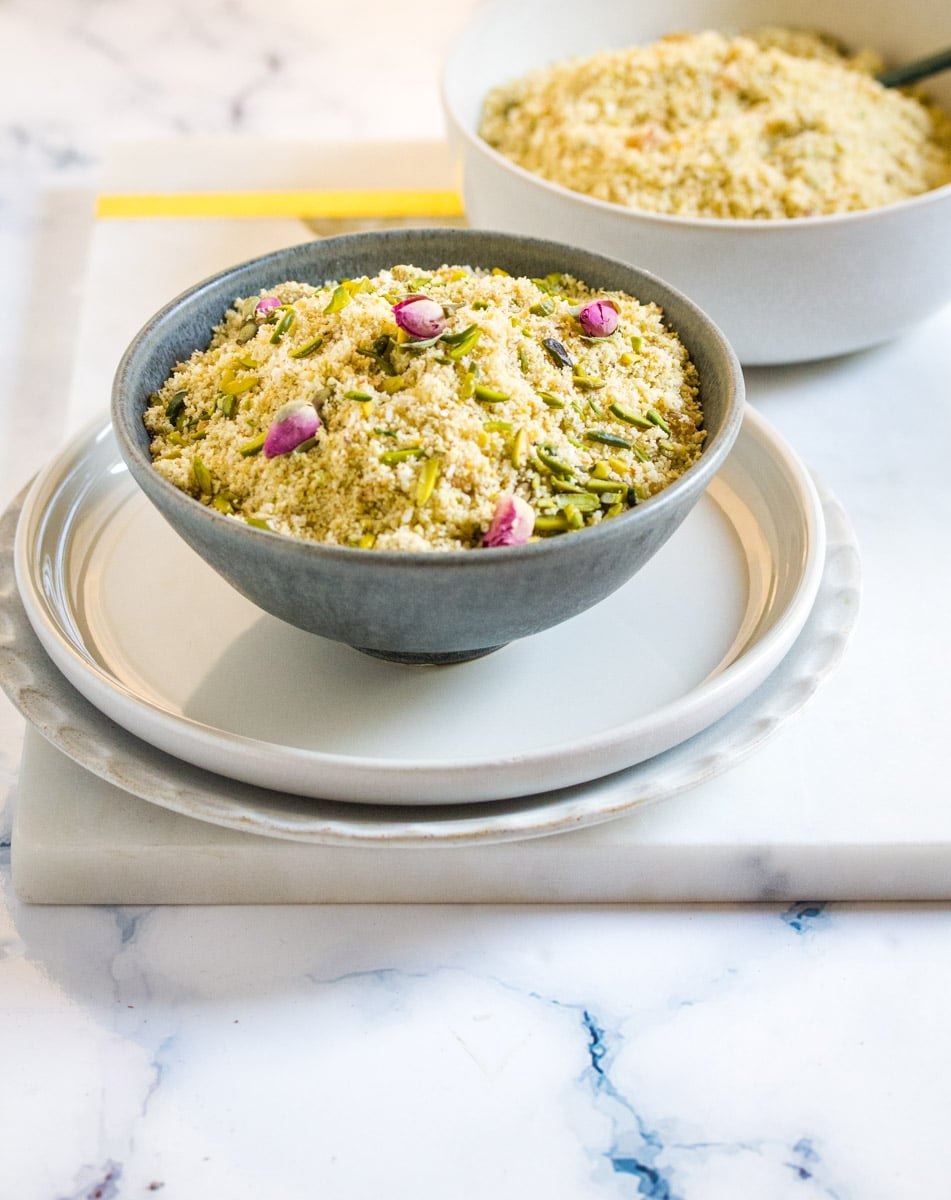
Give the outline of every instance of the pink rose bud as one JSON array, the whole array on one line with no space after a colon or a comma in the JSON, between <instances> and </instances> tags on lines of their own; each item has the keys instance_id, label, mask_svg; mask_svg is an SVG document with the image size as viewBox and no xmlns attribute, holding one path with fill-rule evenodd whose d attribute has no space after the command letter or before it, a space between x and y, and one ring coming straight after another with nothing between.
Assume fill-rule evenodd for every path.
<instances>
[{"instance_id":1,"label":"pink rose bud","mask_svg":"<svg viewBox=\"0 0 951 1200\"><path fill-rule=\"evenodd\" d=\"M442 305L423 295L412 295L393 306L394 316L398 327L415 340L427 340L439 337L446 328L446 316Z\"/></svg>"},{"instance_id":2,"label":"pink rose bud","mask_svg":"<svg viewBox=\"0 0 951 1200\"><path fill-rule=\"evenodd\" d=\"M483 538L482 546L486 548L511 545L519 545L528 542L534 529L535 513L531 506L521 498L510 493L501 493L491 523Z\"/></svg>"},{"instance_id":3,"label":"pink rose bud","mask_svg":"<svg viewBox=\"0 0 951 1200\"><path fill-rule=\"evenodd\" d=\"M617 330L619 322L619 314L616 306L611 300L596 300L583 306L578 313L578 318L584 332L589 337L604 337L609 336Z\"/></svg>"},{"instance_id":4,"label":"pink rose bud","mask_svg":"<svg viewBox=\"0 0 951 1200\"><path fill-rule=\"evenodd\" d=\"M265 317L275 309L281 307L281 302L279 298L275 296L266 296L257 302L254 310L256 315L260 317Z\"/></svg>"},{"instance_id":5,"label":"pink rose bud","mask_svg":"<svg viewBox=\"0 0 951 1200\"><path fill-rule=\"evenodd\" d=\"M315 435L321 424L312 402L300 400L288 402L277 411L268 430L263 447L264 457L271 458L290 452Z\"/></svg>"}]
</instances>

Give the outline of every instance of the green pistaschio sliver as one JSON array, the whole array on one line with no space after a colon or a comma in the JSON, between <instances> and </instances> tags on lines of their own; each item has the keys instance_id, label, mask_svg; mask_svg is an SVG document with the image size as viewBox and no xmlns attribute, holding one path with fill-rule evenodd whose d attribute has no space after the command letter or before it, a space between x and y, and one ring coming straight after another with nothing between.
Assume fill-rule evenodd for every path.
<instances>
[{"instance_id":1,"label":"green pistaschio sliver","mask_svg":"<svg viewBox=\"0 0 951 1200\"><path fill-rule=\"evenodd\" d=\"M296 313L292 308L287 310L271 336L270 341L271 344L278 344L291 327L296 319Z\"/></svg>"},{"instance_id":2,"label":"green pistaschio sliver","mask_svg":"<svg viewBox=\"0 0 951 1200\"><path fill-rule=\"evenodd\" d=\"M395 450L383 452L379 457L379 461L385 465L396 465L409 459L413 458L424 457L426 452L421 448L406 448Z\"/></svg>"},{"instance_id":3,"label":"green pistaschio sliver","mask_svg":"<svg viewBox=\"0 0 951 1200\"><path fill-rule=\"evenodd\" d=\"M266 432L261 432L252 439L239 447L239 454L244 457L250 457L260 452L266 439Z\"/></svg>"},{"instance_id":4,"label":"green pistaschio sliver","mask_svg":"<svg viewBox=\"0 0 951 1200\"><path fill-rule=\"evenodd\" d=\"M203 495L211 495L213 490L213 484L212 477L210 472L201 459L196 457L193 461L192 466L193 477Z\"/></svg>"},{"instance_id":5,"label":"green pistaschio sliver","mask_svg":"<svg viewBox=\"0 0 951 1200\"><path fill-rule=\"evenodd\" d=\"M544 444L540 444L535 447L535 452L540 462L554 474L563 477L572 477L574 473L571 466L558 457L554 448Z\"/></svg>"},{"instance_id":6,"label":"green pistaschio sliver","mask_svg":"<svg viewBox=\"0 0 951 1200\"><path fill-rule=\"evenodd\" d=\"M340 285L335 288L328 305L323 310L325 314L330 314L338 312L344 307L351 302L351 294L344 285Z\"/></svg>"},{"instance_id":7,"label":"green pistaschio sliver","mask_svg":"<svg viewBox=\"0 0 951 1200\"><path fill-rule=\"evenodd\" d=\"M474 387L474 395L477 400L488 403L500 403L510 399L509 394L501 392L483 385L477 384Z\"/></svg>"},{"instance_id":8,"label":"green pistaschio sliver","mask_svg":"<svg viewBox=\"0 0 951 1200\"><path fill-rule=\"evenodd\" d=\"M618 403L613 403L609 406L609 410L617 419L643 430L649 429L653 422L630 409Z\"/></svg>"},{"instance_id":9,"label":"green pistaschio sliver","mask_svg":"<svg viewBox=\"0 0 951 1200\"><path fill-rule=\"evenodd\" d=\"M585 439L589 441L625 449L632 449L633 445L630 441L604 431L595 430L585 432Z\"/></svg>"},{"instance_id":10,"label":"green pistaschio sliver","mask_svg":"<svg viewBox=\"0 0 951 1200\"><path fill-rule=\"evenodd\" d=\"M167 404L165 412L167 420L174 425L184 411L187 394L183 389L175 392Z\"/></svg>"},{"instance_id":11,"label":"green pistaschio sliver","mask_svg":"<svg viewBox=\"0 0 951 1200\"><path fill-rule=\"evenodd\" d=\"M317 351L323 343L324 339L322 335L318 335L299 347L289 352L289 357L297 359L307 357Z\"/></svg>"}]
</instances>

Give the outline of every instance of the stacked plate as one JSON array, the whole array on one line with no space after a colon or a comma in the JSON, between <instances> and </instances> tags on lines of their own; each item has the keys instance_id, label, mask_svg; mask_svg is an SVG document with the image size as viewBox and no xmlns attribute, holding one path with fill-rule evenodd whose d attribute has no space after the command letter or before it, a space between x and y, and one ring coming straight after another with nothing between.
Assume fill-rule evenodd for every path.
<instances>
[{"instance_id":1,"label":"stacked plate","mask_svg":"<svg viewBox=\"0 0 951 1200\"><path fill-rule=\"evenodd\" d=\"M800 461L762 417L750 409L728 463L677 535L628 585L580 617L471 663L430 669L396 666L296 630L259 611L222 581L169 529L127 475L107 422L100 421L58 455L4 518L0 557L0 681L24 715L75 762L138 796L199 819L264 835L341 845L419 845L526 838L604 821L723 772L801 706L841 654L855 617L858 564L851 529L834 499L819 492Z\"/></svg>"}]
</instances>

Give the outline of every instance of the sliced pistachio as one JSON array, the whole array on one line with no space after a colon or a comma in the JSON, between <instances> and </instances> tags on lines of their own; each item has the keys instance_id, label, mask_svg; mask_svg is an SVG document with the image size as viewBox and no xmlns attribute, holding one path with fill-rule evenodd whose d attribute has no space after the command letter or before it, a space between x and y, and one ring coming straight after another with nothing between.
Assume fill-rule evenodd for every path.
<instances>
[{"instance_id":1,"label":"sliced pistachio","mask_svg":"<svg viewBox=\"0 0 951 1200\"><path fill-rule=\"evenodd\" d=\"M368 277L364 276L357 280L349 279L342 281L341 286L351 295L365 293L372 293L374 288Z\"/></svg>"},{"instance_id":2,"label":"sliced pistachio","mask_svg":"<svg viewBox=\"0 0 951 1200\"><path fill-rule=\"evenodd\" d=\"M231 396L236 396L251 390L259 384L260 380L258 376L251 375L240 379L234 379L220 383L220 391L226 395Z\"/></svg>"},{"instance_id":3,"label":"sliced pistachio","mask_svg":"<svg viewBox=\"0 0 951 1200\"><path fill-rule=\"evenodd\" d=\"M519 468L523 466L527 461L528 449L528 436L527 432L524 428L520 428L516 433L513 440L510 455L511 461L514 467Z\"/></svg>"},{"instance_id":4,"label":"sliced pistachio","mask_svg":"<svg viewBox=\"0 0 951 1200\"><path fill-rule=\"evenodd\" d=\"M619 420L643 430L651 428L652 422L647 418L619 403L612 403L609 407L609 411Z\"/></svg>"},{"instance_id":5,"label":"sliced pistachio","mask_svg":"<svg viewBox=\"0 0 951 1200\"><path fill-rule=\"evenodd\" d=\"M556 476L551 476L550 485L554 492L564 493L583 494L585 490L583 487L564 478Z\"/></svg>"},{"instance_id":6,"label":"sliced pistachio","mask_svg":"<svg viewBox=\"0 0 951 1200\"><path fill-rule=\"evenodd\" d=\"M387 376L395 377L397 373L389 357L395 344L392 339L387 336L379 337L371 346L357 346L357 353L372 360Z\"/></svg>"},{"instance_id":7,"label":"sliced pistachio","mask_svg":"<svg viewBox=\"0 0 951 1200\"><path fill-rule=\"evenodd\" d=\"M454 345L462 343L474 333L479 327L475 324L471 324L463 329L454 333L445 333L441 335L441 340L448 345Z\"/></svg>"},{"instance_id":8,"label":"sliced pistachio","mask_svg":"<svg viewBox=\"0 0 951 1200\"><path fill-rule=\"evenodd\" d=\"M210 505L217 511L227 515L232 515L235 511L234 506L231 500L227 497L223 495L218 495L211 498Z\"/></svg>"},{"instance_id":9,"label":"sliced pistachio","mask_svg":"<svg viewBox=\"0 0 951 1200\"><path fill-rule=\"evenodd\" d=\"M585 489L590 492L597 494L608 494L622 492L627 485L620 481L616 480L607 480L603 479L589 478L585 484Z\"/></svg>"},{"instance_id":10,"label":"sliced pistachio","mask_svg":"<svg viewBox=\"0 0 951 1200\"><path fill-rule=\"evenodd\" d=\"M639 335L635 334L630 336L630 343L633 351L636 355L640 355L642 353L643 345L643 338Z\"/></svg>"},{"instance_id":11,"label":"sliced pistachio","mask_svg":"<svg viewBox=\"0 0 951 1200\"><path fill-rule=\"evenodd\" d=\"M482 332L477 326L473 325L462 331L462 335L444 335L442 340L452 347L447 352L449 358L454 361L458 361L472 350L481 338Z\"/></svg>"},{"instance_id":12,"label":"sliced pistachio","mask_svg":"<svg viewBox=\"0 0 951 1200\"><path fill-rule=\"evenodd\" d=\"M183 390L179 390L174 393L166 405L165 414L170 423L174 425L178 422L179 418L184 414L187 392Z\"/></svg>"},{"instance_id":13,"label":"sliced pistachio","mask_svg":"<svg viewBox=\"0 0 951 1200\"><path fill-rule=\"evenodd\" d=\"M633 444L625 439L613 434L599 430L590 430L585 432L585 436L586 440L597 443L632 450Z\"/></svg>"},{"instance_id":14,"label":"sliced pistachio","mask_svg":"<svg viewBox=\"0 0 951 1200\"><path fill-rule=\"evenodd\" d=\"M372 394L356 389L351 389L343 393L343 397L348 400L364 403L373 399Z\"/></svg>"},{"instance_id":15,"label":"sliced pistachio","mask_svg":"<svg viewBox=\"0 0 951 1200\"><path fill-rule=\"evenodd\" d=\"M600 506L600 501L597 495L581 493L561 493L556 498L559 509L564 510L569 507L573 507L580 511L596 511Z\"/></svg>"},{"instance_id":16,"label":"sliced pistachio","mask_svg":"<svg viewBox=\"0 0 951 1200\"><path fill-rule=\"evenodd\" d=\"M553 314L555 307L554 301L550 295L546 295L544 299L535 304L530 307L529 312L533 315L547 317Z\"/></svg>"},{"instance_id":17,"label":"sliced pistachio","mask_svg":"<svg viewBox=\"0 0 951 1200\"><path fill-rule=\"evenodd\" d=\"M192 464L192 471L194 480L202 494L211 496L213 489L213 482L211 473L199 457L195 457Z\"/></svg>"},{"instance_id":18,"label":"sliced pistachio","mask_svg":"<svg viewBox=\"0 0 951 1200\"><path fill-rule=\"evenodd\" d=\"M512 432L513 426L511 422L500 420L490 420L483 423L483 428L488 432L496 432L507 433Z\"/></svg>"},{"instance_id":19,"label":"sliced pistachio","mask_svg":"<svg viewBox=\"0 0 951 1200\"><path fill-rule=\"evenodd\" d=\"M421 506L427 503L434 491L440 468L439 460L434 457L428 459L423 463L417 480L416 495L416 505Z\"/></svg>"},{"instance_id":20,"label":"sliced pistachio","mask_svg":"<svg viewBox=\"0 0 951 1200\"><path fill-rule=\"evenodd\" d=\"M236 344L245 344L257 335L259 326L255 321L251 320L244 323L239 329L235 337Z\"/></svg>"},{"instance_id":21,"label":"sliced pistachio","mask_svg":"<svg viewBox=\"0 0 951 1200\"><path fill-rule=\"evenodd\" d=\"M395 465L413 458L425 457L426 453L425 450L419 447L409 447L383 452L379 457L379 461L385 465Z\"/></svg>"},{"instance_id":22,"label":"sliced pistachio","mask_svg":"<svg viewBox=\"0 0 951 1200\"><path fill-rule=\"evenodd\" d=\"M320 348L324 341L323 335L317 335L295 349L288 352L290 357L296 359L304 358L314 353Z\"/></svg>"},{"instance_id":23,"label":"sliced pistachio","mask_svg":"<svg viewBox=\"0 0 951 1200\"><path fill-rule=\"evenodd\" d=\"M239 455L246 457L250 457L256 455L262 450L266 437L266 431L263 431L250 440L239 447Z\"/></svg>"},{"instance_id":24,"label":"sliced pistachio","mask_svg":"<svg viewBox=\"0 0 951 1200\"><path fill-rule=\"evenodd\" d=\"M561 512L556 515L540 515L536 517L534 527L536 533L551 533L564 532L571 528L569 519L565 513Z\"/></svg>"},{"instance_id":25,"label":"sliced pistachio","mask_svg":"<svg viewBox=\"0 0 951 1200\"><path fill-rule=\"evenodd\" d=\"M386 394L391 395L409 386L409 382L400 376L393 376L382 380L381 389Z\"/></svg>"},{"instance_id":26,"label":"sliced pistachio","mask_svg":"<svg viewBox=\"0 0 951 1200\"><path fill-rule=\"evenodd\" d=\"M238 404L237 396L233 394L222 394L217 401L217 406L225 418L229 419L233 418L237 410Z\"/></svg>"},{"instance_id":27,"label":"sliced pistachio","mask_svg":"<svg viewBox=\"0 0 951 1200\"><path fill-rule=\"evenodd\" d=\"M520 368L525 375L529 374L531 370L531 361L526 342L520 342L517 349L517 355Z\"/></svg>"},{"instance_id":28,"label":"sliced pistachio","mask_svg":"<svg viewBox=\"0 0 951 1200\"><path fill-rule=\"evenodd\" d=\"M342 310L345 306L351 302L351 295L346 286L341 284L335 288L328 304L323 310L325 314L329 314L336 313Z\"/></svg>"},{"instance_id":29,"label":"sliced pistachio","mask_svg":"<svg viewBox=\"0 0 951 1200\"><path fill-rule=\"evenodd\" d=\"M576 367L573 374L572 381L575 386L584 391L600 390L606 386L606 382L600 379L587 376Z\"/></svg>"},{"instance_id":30,"label":"sliced pistachio","mask_svg":"<svg viewBox=\"0 0 951 1200\"><path fill-rule=\"evenodd\" d=\"M564 401L548 391L538 391L536 394L540 397L549 408L558 409L562 409L565 405Z\"/></svg>"},{"instance_id":31,"label":"sliced pistachio","mask_svg":"<svg viewBox=\"0 0 951 1200\"><path fill-rule=\"evenodd\" d=\"M540 462L553 474L569 478L573 477L574 472L571 466L558 457L557 448L545 443L538 443L535 448L535 452Z\"/></svg>"},{"instance_id":32,"label":"sliced pistachio","mask_svg":"<svg viewBox=\"0 0 951 1200\"><path fill-rule=\"evenodd\" d=\"M564 283L564 276L559 273L551 273L543 278L533 277L532 281L538 289L547 295L553 293L557 293Z\"/></svg>"},{"instance_id":33,"label":"sliced pistachio","mask_svg":"<svg viewBox=\"0 0 951 1200\"><path fill-rule=\"evenodd\" d=\"M270 338L270 343L275 345L281 342L282 338L289 330L293 324L296 318L296 311L291 307L287 307L283 317L280 320Z\"/></svg>"},{"instance_id":34,"label":"sliced pistachio","mask_svg":"<svg viewBox=\"0 0 951 1200\"><path fill-rule=\"evenodd\" d=\"M461 377L459 393L461 398L465 399L470 398L474 395L476 373L472 371L465 371Z\"/></svg>"},{"instance_id":35,"label":"sliced pistachio","mask_svg":"<svg viewBox=\"0 0 951 1200\"><path fill-rule=\"evenodd\" d=\"M485 403L499 403L507 401L511 399L509 394L496 390L477 383L474 387L474 397L478 400Z\"/></svg>"},{"instance_id":36,"label":"sliced pistachio","mask_svg":"<svg viewBox=\"0 0 951 1200\"><path fill-rule=\"evenodd\" d=\"M250 516L245 516L245 521L249 526L267 531L271 531L271 527L266 519Z\"/></svg>"},{"instance_id":37,"label":"sliced pistachio","mask_svg":"<svg viewBox=\"0 0 951 1200\"><path fill-rule=\"evenodd\" d=\"M645 449L636 444L632 448L634 456L640 461L644 463L650 463L650 456Z\"/></svg>"},{"instance_id":38,"label":"sliced pistachio","mask_svg":"<svg viewBox=\"0 0 951 1200\"><path fill-rule=\"evenodd\" d=\"M646 415L650 422L660 428L663 432L669 436L671 431L669 426L656 408L652 407L647 409Z\"/></svg>"}]
</instances>

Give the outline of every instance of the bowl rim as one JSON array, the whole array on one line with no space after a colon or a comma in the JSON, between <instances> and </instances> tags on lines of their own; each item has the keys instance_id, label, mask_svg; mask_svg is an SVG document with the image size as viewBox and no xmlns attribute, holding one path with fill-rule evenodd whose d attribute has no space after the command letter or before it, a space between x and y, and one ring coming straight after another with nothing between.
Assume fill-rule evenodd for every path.
<instances>
[{"instance_id":1,"label":"bowl rim","mask_svg":"<svg viewBox=\"0 0 951 1200\"><path fill-rule=\"evenodd\" d=\"M701 230L722 234L752 229L768 236L778 236L816 227L824 228L873 220L885 214L896 214L951 198L951 182L915 195L883 205L848 212L784 218L694 217L648 211L597 198L551 181L520 166L492 147L459 114L450 97L454 66L474 28L488 26L496 13L507 11L512 7L512 0L497 0L479 10L452 41L444 58L440 76L439 93L444 113L451 126L474 151L487 157L493 164L521 182L535 186L563 202L573 202L617 218L636 220L677 229ZM559 62L588 56L566 54Z\"/></svg>"},{"instance_id":2,"label":"bowl rim","mask_svg":"<svg viewBox=\"0 0 951 1200\"><path fill-rule=\"evenodd\" d=\"M720 429L708 444L705 440L699 459L654 496L614 518L580 530L589 546L595 538L605 542L634 533L637 526L677 504L685 492L703 492L728 454L740 430L745 409L745 382L735 351L714 321L680 290L644 268L599 253L550 240L482 229L443 227L405 229L364 231L305 241L235 263L199 281L168 301L145 322L125 349L114 375L111 396L111 424L123 459L143 491L154 490L174 512L204 514L221 535L232 540L253 538L252 544L263 545L265 538L282 547L282 553L386 567L456 568L463 563L508 563L564 552L565 545L578 543L563 537L543 538L516 546L423 551L368 549L337 545L256 528L201 503L159 474L130 431L142 413L132 411L133 399L126 382L156 332L168 324L184 306L233 277L282 262L306 249L330 253L350 241L402 242L408 237L473 241L490 239L521 247L580 255L611 270L629 272L689 311L704 331L708 345L720 357L729 393L728 409Z\"/></svg>"}]
</instances>

